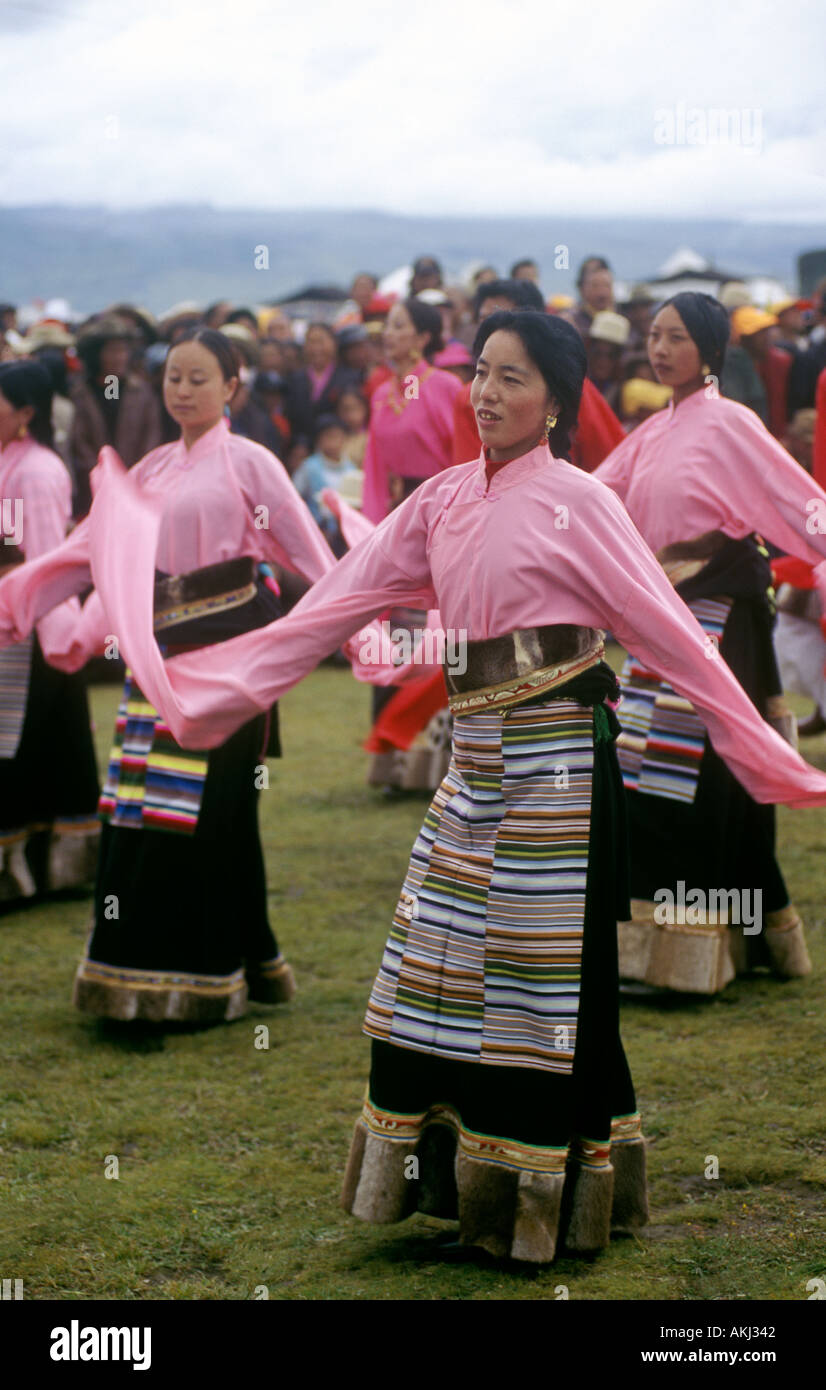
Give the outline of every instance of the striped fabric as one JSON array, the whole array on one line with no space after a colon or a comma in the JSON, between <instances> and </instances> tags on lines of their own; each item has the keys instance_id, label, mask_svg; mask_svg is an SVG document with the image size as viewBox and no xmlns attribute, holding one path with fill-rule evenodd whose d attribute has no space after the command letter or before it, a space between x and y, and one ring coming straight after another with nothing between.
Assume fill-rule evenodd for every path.
<instances>
[{"instance_id":1,"label":"striped fabric","mask_svg":"<svg viewBox=\"0 0 826 1390\"><path fill-rule=\"evenodd\" d=\"M106 779L98 807L100 817L115 827L163 830L190 835L195 833L208 765L208 755L202 752L183 749L174 740L166 724L144 697L131 673L127 671L126 681L116 720L114 745L111 750Z\"/></svg>"},{"instance_id":2,"label":"striped fabric","mask_svg":"<svg viewBox=\"0 0 826 1390\"><path fill-rule=\"evenodd\" d=\"M28 697L34 636L30 635L21 642L0 650L0 759L11 759L16 756L25 719Z\"/></svg>"},{"instance_id":3,"label":"striped fabric","mask_svg":"<svg viewBox=\"0 0 826 1390\"><path fill-rule=\"evenodd\" d=\"M453 758L417 838L365 1019L365 1032L374 1038L449 1058L497 1065L527 1066L570 1075L575 1050L589 842L594 730L593 711L570 700L549 701L500 713L458 716L454 726Z\"/></svg>"},{"instance_id":4,"label":"striped fabric","mask_svg":"<svg viewBox=\"0 0 826 1390\"><path fill-rule=\"evenodd\" d=\"M632 656L627 656L620 678L623 696L618 712L623 731L617 742L617 754L626 789L692 804L695 798L705 744L705 727L690 702L677 694L670 685L645 668ZM709 659L714 659L720 642L731 607L731 599L694 601L689 606L707 635Z\"/></svg>"}]
</instances>

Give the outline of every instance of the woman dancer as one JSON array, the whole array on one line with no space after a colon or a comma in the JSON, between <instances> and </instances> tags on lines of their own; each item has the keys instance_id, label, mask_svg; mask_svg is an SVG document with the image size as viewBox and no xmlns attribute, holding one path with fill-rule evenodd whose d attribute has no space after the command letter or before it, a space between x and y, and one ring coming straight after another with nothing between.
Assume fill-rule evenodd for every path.
<instances>
[{"instance_id":1,"label":"woman dancer","mask_svg":"<svg viewBox=\"0 0 826 1390\"><path fill-rule=\"evenodd\" d=\"M58 671L47 663L74 628L80 611L76 598L41 619L35 631L0 653L0 901L4 906L43 892L69 888L92 888L100 829L96 816L98 780L83 678ZM34 361L0 364L0 575L61 545L71 516L71 478L52 446L52 391L47 371Z\"/></svg>"},{"instance_id":2,"label":"woman dancer","mask_svg":"<svg viewBox=\"0 0 826 1390\"><path fill-rule=\"evenodd\" d=\"M759 716L723 662L706 660L703 631L681 602L611 491L558 456L566 453L585 374L585 350L570 324L534 313L500 312L478 330L474 404L487 456L431 478L346 556L282 622L216 649L163 663L153 635L150 593L158 520L125 472L108 469L93 511L93 566L102 593L146 689L183 742L214 743L296 681L372 614L408 596L438 607L446 630L469 632L465 674L448 675L455 718L453 761L418 834L364 1026L373 1043L369 1091L353 1142L343 1195L346 1208L367 1221L396 1222L416 1209L460 1219L460 1241L519 1259L547 1263L561 1240L572 1250L600 1249L613 1229L634 1229L647 1219L644 1149L633 1086L619 1036L616 917L626 899L623 800L613 745L616 680L602 659L603 624L695 700L721 753L756 796L804 805L826 803L826 778L806 765ZM106 543L106 535L128 515L134 532L130 564Z\"/></svg>"},{"instance_id":3,"label":"woman dancer","mask_svg":"<svg viewBox=\"0 0 826 1390\"><path fill-rule=\"evenodd\" d=\"M826 537L811 521L818 510L826 520L826 496L749 409L718 394L729 320L723 307L709 296L685 291L665 303L656 316L649 335L649 357L659 380L674 389L671 403L634 431L602 464L595 475L617 493L669 578L707 633L710 655L721 654L763 717L789 725L772 643L771 570L761 535L796 557L818 565L826 555ZM783 978L805 975L811 969L803 931L775 858L775 812L771 805L757 805L709 744L701 713L663 682L634 646L624 672L619 757L630 805L632 921L620 925L620 975L655 986L708 994L717 992L739 971L764 962Z\"/></svg>"},{"instance_id":4,"label":"woman dancer","mask_svg":"<svg viewBox=\"0 0 826 1390\"><path fill-rule=\"evenodd\" d=\"M75 980L74 1001L81 1010L111 1018L202 1021L234 1019L243 1013L247 997L271 1004L291 998L295 982L268 923L264 863L256 819L264 755L279 753L275 711L262 712L211 753L180 749L129 673L100 807L103 826L92 932ZM333 557L278 460L264 448L230 432L223 412L237 385L236 360L230 342L215 330L192 330L169 351L164 378L165 405L182 430L180 441L153 451L133 469L139 493L157 500L164 514L155 587L155 629L167 652L210 644L274 620L280 613L270 564L287 565L313 582L335 565ZM0 637L26 633L34 618L89 582L87 520L60 549L0 582ZM66 666L83 664L89 644L64 640L62 658ZM129 518L110 534L109 544L130 552Z\"/></svg>"}]
</instances>

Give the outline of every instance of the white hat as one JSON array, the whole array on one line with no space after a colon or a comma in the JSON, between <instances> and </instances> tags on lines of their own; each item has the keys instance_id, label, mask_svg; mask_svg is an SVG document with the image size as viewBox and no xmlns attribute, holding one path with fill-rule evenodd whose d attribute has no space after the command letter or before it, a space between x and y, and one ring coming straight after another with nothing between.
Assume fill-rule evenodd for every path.
<instances>
[{"instance_id":1,"label":"white hat","mask_svg":"<svg viewBox=\"0 0 826 1390\"><path fill-rule=\"evenodd\" d=\"M629 320L622 315L609 311L601 311L596 313L592 321L589 332L589 337L621 346L627 343L630 333L631 326Z\"/></svg>"}]
</instances>

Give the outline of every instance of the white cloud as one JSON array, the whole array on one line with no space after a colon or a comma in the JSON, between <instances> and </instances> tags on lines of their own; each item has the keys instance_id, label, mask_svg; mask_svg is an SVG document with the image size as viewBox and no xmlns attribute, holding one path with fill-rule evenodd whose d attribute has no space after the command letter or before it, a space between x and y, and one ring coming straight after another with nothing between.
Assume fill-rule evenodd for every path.
<instances>
[{"instance_id":1,"label":"white cloud","mask_svg":"<svg viewBox=\"0 0 826 1390\"><path fill-rule=\"evenodd\" d=\"M69 12L55 0L38 0L39 27L13 27L3 35L0 198L7 204L71 201L133 206L206 200L223 207L367 206L412 213L681 214L816 216L826 207L824 135L816 128L826 16L819 0L789 0L780 12L773 0L695 1L691 7L646 0L621 8L606 0L574 6L540 0L419 0L411 5L355 0L350 4L256 0L143 0L135 12L112 11L108 0L88 0ZM656 112L679 105L759 113L762 147L659 145L654 138Z\"/></svg>"}]
</instances>

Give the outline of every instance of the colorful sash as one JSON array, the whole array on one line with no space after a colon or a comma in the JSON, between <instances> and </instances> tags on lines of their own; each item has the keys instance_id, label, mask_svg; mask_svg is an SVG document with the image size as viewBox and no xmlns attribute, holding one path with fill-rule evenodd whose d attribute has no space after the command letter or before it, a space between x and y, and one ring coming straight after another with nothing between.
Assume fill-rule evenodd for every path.
<instances>
[{"instance_id":1,"label":"colorful sash","mask_svg":"<svg viewBox=\"0 0 826 1390\"><path fill-rule=\"evenodd\" d=\"M208 751L184 749L175 741L164 719L144 697L131 671L127 670L104 787L97 807L100 818L117 828L146 829L193 835L197 828L209 762ZM166 645L161 650L168 655L218 642L274 620L282 613L270 568L244 557L177 576L159 576L155 584L154 623L155 633L163 632Z\"/></svg>"},{"instance_id":2,"label":"colorful sash","mask_svg":"<svg viewBox=\"0 0 826 1390\"><path fill-rule=\"evenodd\" d=\"M626 658L620 678L623 696L618 713L623 731L617 742L617 755L626 789L688 803L695 799L706 737L705 727L690 701L677 694L670 685L642 666L632 655ZM709 637L718 647L733 600L696 600L689 607Z\"/></svg>"},{"instance_id":3,"label":"colorful sash","mask_svg":"<svg viewBox=\"0 0 826 1390\"><path fill-rule=\"evenodd\" d=\"M183 749L176 743L163 719L145 699L131 672L127 670L125 685L116 720L114 743L110 755L105 784L98 804L98 813L102 819L116 827L164 830L192 835L196 830L208 765L208 753Z\"/></svg>"},{"instance_id":4,"label":"colorful sash","mask_svg":"<svg viewBox=\"0 0 826 1390\"><path fill-rule=\"evenodd\" d=\"M459 716L454 723L452 764L428 811L415 844L381 965L370 997L364 1029L373 1038L453 1059L571 1073L575 1051L587 876L596 713L570 698L496 713Z\"/></svg>"}]
</instances>

